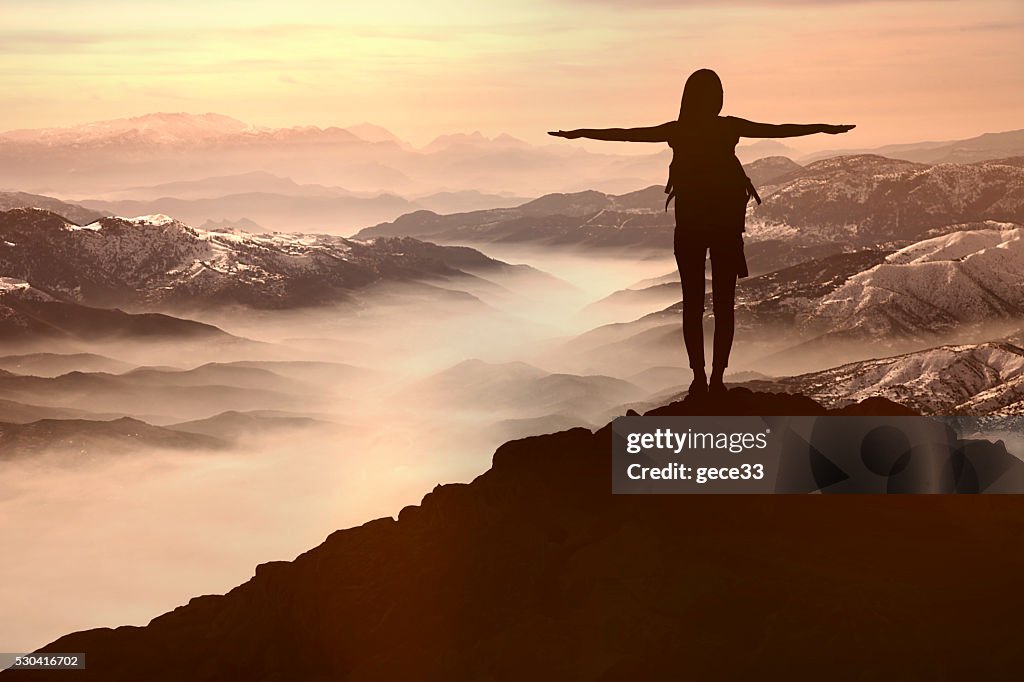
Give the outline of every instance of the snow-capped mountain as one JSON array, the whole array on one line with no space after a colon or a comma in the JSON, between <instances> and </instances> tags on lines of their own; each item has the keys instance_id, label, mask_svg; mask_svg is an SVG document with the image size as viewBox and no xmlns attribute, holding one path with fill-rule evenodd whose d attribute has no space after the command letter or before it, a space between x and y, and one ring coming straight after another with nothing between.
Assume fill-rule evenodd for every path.
<instances>
[{"instance_id":1,"label":"snow-capped mountain","mask_svg":"<svg viewBox=\"0 0 1024 682\"><path fill-rule=\"evenodd\" d=\"M239 304L262 308L308 306L349 300L351 292L378 282L441 282L450 278L475 279L468 271L498 274L513 270L523 272L466 247L444 247L407 238L356 240L333 236L273 233L257 235L232 231L207 231L194 228L164 215L104 219L79 227L52 213L33 209L21 209L0 213L0 271L31 282L33 286L61 298L96 305L179 307Z\"/></svg>"},{"instance_id":2,"label":"snow-capped mountain","mask_svg":"<svg viewBox=\"0 0 1024 682\"><path fill-rule=\"evenodd\" d=\"M755 389L770 385L810 396L828 406L837 406L875 396L882 396L929 414L971 414L985 416L995 414L1024 414L1024 349L1008 342L994 342L976 345L944 346L898 356L852 363L826 370L770 382L753 381L748 384Z\"/></svg>"},{"instance_id":3,"label":"snow-capped mountain","mask_svg":"<svg viewBox=\"0 0 1024 682\"><path fill-rule=\"evenodd\" d=\"M871 337L884 337L943 333L959 326L1002 320L1024 319L1024 228L1016 225L990 223L990 229L955 232L919 242L894 252L882 263L849 278L840 286L817 301L801 316L801 324L814 327L824 326L831 332L862 332Z\"/></svg>"},{"instance_id":4,"label":"snow-capped mountain","mask_svg":"<svg viewBox=\"0 0 1024 682\"><path fill-rule=\"evenodd\" d=\"M888 252L875 250L864 250L850 253L842 253L802 263L740 282L737 290L736 303L738 322L741 328L777 325L798 329L813 319L822 299L831 295L853 278L885 261ZM663 318L669 312L673 317L681 313L683 303L679 301L656 315ZM711 311L711 300L708 296L706 308Z\"/></svg>"}]
</instances>

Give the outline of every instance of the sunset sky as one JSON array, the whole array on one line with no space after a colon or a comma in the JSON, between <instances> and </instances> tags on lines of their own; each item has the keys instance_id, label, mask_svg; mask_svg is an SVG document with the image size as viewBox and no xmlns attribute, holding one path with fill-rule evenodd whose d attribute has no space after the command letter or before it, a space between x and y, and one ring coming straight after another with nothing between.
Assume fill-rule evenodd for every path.
<instances>
[{"instance_id":1,"label":"sunset sky","mask_svg":"<svg viewBox=\"0 0 1024 682\"><path fill-rule=\"evenodd\" d=\"M537 143L546 129L654 124L675 117L684 76L697 67L712 67L720 73L726 86L725 113L766 121L857 123L859 128L842 139L845 147L972 136L983 132L1024 128L1024 1L1016 0L929 1L743 0L537 0L480 2L467 0L340 2L333 0L218 1L4 0L0 36L0 86L4 93L0 129L55 126L162 111L219 112L259 125L350 125L365 121L379 124L418 144L446 132L510 133Z\"/></svg>"}]
</instances>

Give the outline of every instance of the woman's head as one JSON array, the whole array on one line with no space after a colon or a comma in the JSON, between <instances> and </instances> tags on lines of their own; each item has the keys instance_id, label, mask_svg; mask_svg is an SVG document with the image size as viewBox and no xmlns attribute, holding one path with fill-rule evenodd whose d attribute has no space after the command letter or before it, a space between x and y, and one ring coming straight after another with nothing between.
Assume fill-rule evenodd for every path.
<instances>
[{"instance_id":1,"label":"woman's head","mask_svg":"<svg viewBox=\"0 0 1024 682\"><path fill-rule=\"evenodd\" d=\"M721 111L723 104L723 89L720 77L711 69L699 69L689 76L684 87L680 109L679 118L701 118L717 116Z\"/></svg>"}]
</instances>

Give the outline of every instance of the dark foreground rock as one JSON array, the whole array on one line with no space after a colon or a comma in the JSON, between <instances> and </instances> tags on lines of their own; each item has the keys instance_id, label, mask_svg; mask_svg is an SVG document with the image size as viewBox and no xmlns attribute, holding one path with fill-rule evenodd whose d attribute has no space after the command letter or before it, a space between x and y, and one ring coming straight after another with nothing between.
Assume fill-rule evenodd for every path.
<instances>
[{"instance_id":1,"label":"dark foreground rock","mask_svg":"<svg viewBox=\"0 0 1024 682\"><path fill-rule=\"evenodd\" d=\"M1024 496L611 496L610 491L610 427L595 432L577 429L505 443L494 455L492 468L470 484L442 485L399 515L331 534L323 544L291 561L260 565L253 579L222 596L202 596L144 626L92 630L68 635L43 648L48 652L87 652L87 671L3 674L14 679L97 680L489 680L842 679L1019 679L1024 653L1019 644L1020 576L1024 574ZM824 408L802 397L738 391L722 401L682 402L659 409L657 413L825 414ZM849 414L902 414L906 409L881 399L846 409Z\"/></svg>"}]
</instances>

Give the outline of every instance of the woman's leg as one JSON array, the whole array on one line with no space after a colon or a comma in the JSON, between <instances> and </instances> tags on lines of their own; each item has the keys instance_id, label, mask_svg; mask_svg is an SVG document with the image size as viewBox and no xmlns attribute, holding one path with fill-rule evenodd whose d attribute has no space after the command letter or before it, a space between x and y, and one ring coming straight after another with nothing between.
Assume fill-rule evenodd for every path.
<instances>
[{"instance_id":1,"label":"woman's leg","mask_svg":"<svg viewBox=\"0 0 1024 682\"><path fill-rule=\"evenodd\" d=\"M683 300L683 337L689 361L689 366L694 370L695 379L706 379L704 350L703 321L705 293L705 262L707 246L695 240L677 239L675 246L675 256L681 279Z\"/></svg>"},{"instance_id":2,"label":"woman's leg","mask_svg":"<svg viewBox=\"0 0 1024 682\"><path fill-rule=\"evenodd\" d=\"M736 244L731 240L725 243L713 245L710 249L712 268L712 292L714 323L713 358L711 381L712 389L724 390L723 377L728 364L735 331L735 291L740 263Z\"/></svg>"}]
</instances>

